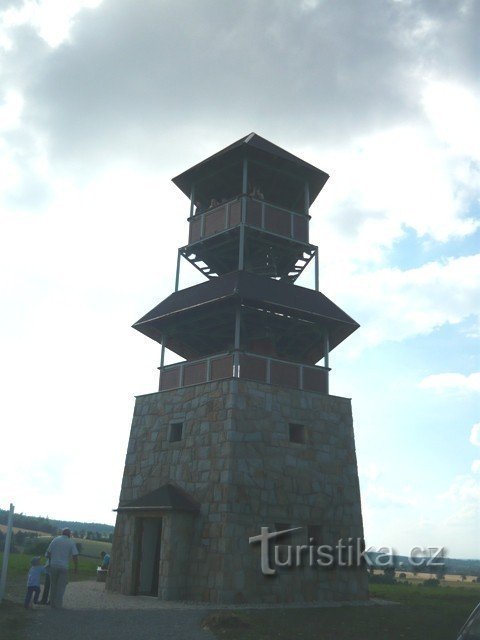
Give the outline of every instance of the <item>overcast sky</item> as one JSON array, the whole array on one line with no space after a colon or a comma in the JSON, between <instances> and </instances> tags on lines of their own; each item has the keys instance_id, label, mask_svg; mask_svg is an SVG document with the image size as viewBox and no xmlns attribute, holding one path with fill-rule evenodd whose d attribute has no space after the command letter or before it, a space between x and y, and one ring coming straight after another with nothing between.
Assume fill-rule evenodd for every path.
<instances>
[{"instance_id":1,"label":"overcast sky","mask_svg":"<svg viewBox=\"0 0 480 640\"><path fill-rule=\"evenodd\" d=\"M473 0L241 0L64 0L2 1L0 12L0 247L2 440L0 474L0 506L52 518L114 522L135 395L156 390L160 347L129 327L173 290L177 247L187 243L188 200L170 181L172 177L252 130L331 174L330 180L312 208L311 239L320 246L320 289L360 323L362 328L331 354L331 393L352 397L367 546L388 545L405 554L413 547L446 546L451 557L480 557L480 372L479 359L480 201L480 3ZM199 281L185 265L180 286ZM301 284L313 286L313 273L307 272Z\"/></svg>"}]
</instances>

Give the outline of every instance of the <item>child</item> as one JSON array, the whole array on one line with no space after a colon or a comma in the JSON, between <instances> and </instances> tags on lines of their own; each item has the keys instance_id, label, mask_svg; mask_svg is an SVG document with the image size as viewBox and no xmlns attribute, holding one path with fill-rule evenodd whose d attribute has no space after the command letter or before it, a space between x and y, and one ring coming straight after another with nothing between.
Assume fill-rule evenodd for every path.
<instances>
[{"instance_id":1,"label":"child","mask_svg":"<svg viewBox=\"0 0 480 640\"><path fill-rule=\"evenodd\" d=\"M45 572L45 567L40 564L40 557L34 557L31 561L31 566L28 573L27 584L27 593L26 593L24 605L26 609L33 608L31 601L33 594L33 603L37 605L40 592L40 575Z\"/></svg>"}]
</instances>

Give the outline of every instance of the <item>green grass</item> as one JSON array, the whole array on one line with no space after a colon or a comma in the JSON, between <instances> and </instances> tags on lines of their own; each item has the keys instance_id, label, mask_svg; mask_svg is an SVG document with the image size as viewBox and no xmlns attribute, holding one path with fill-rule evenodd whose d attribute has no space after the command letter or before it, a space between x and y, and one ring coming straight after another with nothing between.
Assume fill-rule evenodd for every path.
<instances>
[{"instance_id":1,"label":"green grass","mask_svg":"<svg viewBox=\"0 0 480 640\"><path fill-rule=\"evenodd\" d=\"M453 640L468 615L480 599L480 585L461 588L439 587L434 588L406 585L371 585L371 596L397 602L398 605L358 607L343 606L336 608L268 610L232 613L218 613L207 617L206 624L218 637L228 640L289 640L293 638L300 640L398 640Z\"/></svg>"},{"instance_id":2,"label":"green grass","mask_svg":"<svg viewBox=\"0 0 480 640\"><path fill-rule=\"evenodd\" d=\"M80 539L73 538L75 543L81 544L81 555L89 556L94 557L99 559L100 553L102 551L111 552L112 544L113 543L92 540ZM54 536L46 535L42 535L37 538L35 538L35 542L48 544L52 540Z\"/></svg>"},{"instance_id":3,"label":"green grass","mask_svg":"<svg viewBox=\"0 0 480 640\"><path fill-rule=\"evenodd\" d=\"M26 585L26 578L30 567L31 555L15 553L9 555L9 561L7 575L7 586L9 582L16 582L20 579L23 579ZM69 581L87 580L96 578L96 570L100 560L93 558L83 557L81 554L78 561L78 574L73 573L73 562L71 565L71 569L69 577ZM3 560L3 553L0 553L0 567Z\"/></svg>"}]
</instances>

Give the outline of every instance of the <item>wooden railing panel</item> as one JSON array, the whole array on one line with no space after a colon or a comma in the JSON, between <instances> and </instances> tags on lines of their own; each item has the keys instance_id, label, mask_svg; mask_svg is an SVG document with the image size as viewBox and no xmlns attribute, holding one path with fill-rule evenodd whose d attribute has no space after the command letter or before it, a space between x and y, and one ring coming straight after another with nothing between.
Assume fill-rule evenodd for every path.
<instances>
[{"instance_id":1,"label":"wooden railing panel","mask_svg":"<svg viewBox=\"0 0 480 640\"><path fill-rule=\"evenodd\" d=\"M201 383L207 381L207 361L196 362L184 365L184 379L183 386L187 386Z\"/></svg>"},{"instance_id":2,"label":"wooden railing panel","mask_svg":"<svg viewBox=\"0 0 480 640\"><path fill-rule=\"evenodd\" d=\"M228 355L221 358L213 359L211 361L210 379L215 380L233 377L233 355Z\"/></svg>"},{"instance_id":3,"label":"wooden railing panel","mask_svg":"<svg viewBox=\"0 0 480 640\"><path fill-rule=\"evenodd\" d=\"M180 386L180 364L178 366L162 370L160 376L160 391L167 390L177 388Z\"/></svg>"},{"instance_id":4,"label":"wooden railing panel","mask_svg":"<svg viewBox=\"0 0 480 640\"><path fill-rule=\"evenodd\" d=\"M299 365L276 361L272 360L270 371L270 382L273 384L277 384L281 386L285 386L299 388Z\"/></svg>"},{"instance_id":5,"label":"wooden railing panel","mask_svg":"<svg viewBox=\"0 0 480 640\"><path fill-rule=\"evenodd\" d=\"M226 222L226 205L221 207L213 210L204 214L205 218L204 229L204 236L210 236L225 230Z\"/></svg>"},{"instance_id":6,"label":"wooden railing panel","mask_svg":"<svg viewBox=\"0 0 480 640\"><path fill-rule=\"evenodd\" d=\"M267 368L267 360L264 358L241 354L240 357L240 378L258 381L262 382L266 382Z\"/></svg>"}]
</instances>

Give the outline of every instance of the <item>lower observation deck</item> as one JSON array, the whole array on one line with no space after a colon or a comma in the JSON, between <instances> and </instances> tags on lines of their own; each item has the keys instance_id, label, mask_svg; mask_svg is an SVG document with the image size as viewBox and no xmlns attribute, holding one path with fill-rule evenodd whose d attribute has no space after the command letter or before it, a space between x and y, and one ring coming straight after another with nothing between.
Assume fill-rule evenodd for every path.
<instances>
[{"instance_id":1,"label":"lower observation deck","mask_svg":"<svg viewBox=\"0 0 480 640\"><path fill-rule=\"evenodd\" d=\"M329 368L285 361L270 357L246 352L229 352L215 355L192 361L186 361L160 367L160 380L159 391L165 391L223 379L234 378L244 379L308 391L328 394L329 378Z\"/></svg>"}]
</instances>

